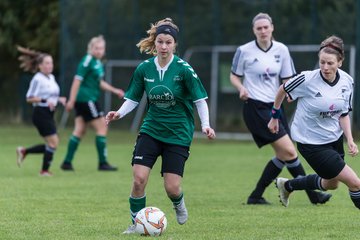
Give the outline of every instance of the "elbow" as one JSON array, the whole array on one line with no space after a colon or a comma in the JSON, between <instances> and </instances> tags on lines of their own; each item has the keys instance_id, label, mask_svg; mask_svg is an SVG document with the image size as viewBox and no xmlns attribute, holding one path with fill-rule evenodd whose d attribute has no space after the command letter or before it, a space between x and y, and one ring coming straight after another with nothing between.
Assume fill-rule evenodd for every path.
<instances>
[{"instance_id":1,"label":"elbow","mask_svg":"<svg viewBox=\"0 0 360 240\"><path fill-rule=\"evenodd\" d=\"M34 99L34 97L30 96L32 97L27 97L26 100L27 103L33 103Z\"/></svg>"}]
</instances>

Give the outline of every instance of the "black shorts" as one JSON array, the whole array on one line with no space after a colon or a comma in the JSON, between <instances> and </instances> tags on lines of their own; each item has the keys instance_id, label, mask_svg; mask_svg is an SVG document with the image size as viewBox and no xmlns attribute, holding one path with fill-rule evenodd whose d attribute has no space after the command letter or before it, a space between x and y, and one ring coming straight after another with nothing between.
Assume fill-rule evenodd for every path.
<instances>
[{"instance_id":1,"label":"black shorts","mask_svg":"<svg viewBox=\"0 0 360 240\"><path fill-rule=\"evenodd\" d=\"M279 132L276 134L271 133L268 128L268 124L271 118L271 110L273 106L273 103L265 103L257 100L249 99L244 103L243 114L245 123L247 127L252 135L254 140L259 148L270 143L274 142L280 138L287 134L290 136L290 131L287 120L285 114L281 114L279 121ZM283 107L281 107L282 113L284 112Z\"/></svg>"},{"instance_id":2,"label":"black shorts","mask_svg":"<svg viewBox=\"0 0 360 240\"><path fill-rule=\"evenodd\" d=\"M33 108L33 110L32 121L41 136L44 137L56 134L57 132L55 123L54 118L54 111L50 111L50 107L40 107L38 106Z\"/></svg>"},{"instance_id":3,"label":"black shorts","mask_svg":"<svg viewBox=\"0 0 360 240\"><path fill-rule=\"evenodd\" d=\"M178 175L182 177L184 172L185 163L189 156L189 147L182 146L173 144L169 144L158 140L144 133L140 133L137 138L133 153L132 161L132 165L137 164L141 165L146 166L152 169L158 157L162 156L161 174L168 173L173 173Z\"/></svg>"},{"instance_id":4,"label":"black shorts","mask_svg":"<svg viewBox=\"0 0 360 240\"><path fill-rule=\"evenodd\" d=\"M85 122L89 122L93 120L104 116L104 112L100 109L98 102L88 101L90 102L75 102L75 107L76 117L81 116L84 120Z\"/></svg>"},{"instance_id":5,"label":"black shorts","mask_svg":"<svg viewBox=\"0 0 360 240\"><path fill-rule=\"evenodd\" d=\"M330 143L322 145L317 145L305 144L297 143L297 147L300 153L313 169L319 176L325 179L331 179L337 176L343 169L345 167L344 154L343 137L340 137L337 141Z\"/></svg>"}]
</instances>

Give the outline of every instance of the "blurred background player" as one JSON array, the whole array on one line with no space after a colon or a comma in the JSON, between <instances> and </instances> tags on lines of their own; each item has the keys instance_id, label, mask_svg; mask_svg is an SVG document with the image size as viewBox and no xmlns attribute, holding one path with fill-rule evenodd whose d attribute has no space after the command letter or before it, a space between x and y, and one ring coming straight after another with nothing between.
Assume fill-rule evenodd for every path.
<instances>
[{"instance_id":1,"label":"blurred background player","mask_svg":"<svg viewBox=\"0 0 360 240\"><path fill-rule=\"evenodd\" d=\"M263 196L264 191L269 185L280 173L285 165L293 177L305 176L305 171L298 157L293 143L289 135L290 131L284 113L280 118L280 129L278 134L274 135L268 131L267 124L270 119L270 113L275 97L276 93L281 81L285 81L296 74L290 54L287 47L283 44L274 40L272 35L274 28L271 17L265 13L259 13L252 19L253 31L256 39L239 47L236 51L233 59L230 76L230 80L232 84L239 92L240 99L244 101L243 116L247 127L251 133L255 142L259 148L265 145L270 144L274 150L275 155L267 164L255 188L248 198L247 204L270 204ZM322 204L329 200L332 195L324 193L307 190L306 192L312 204Z\"/></svg>"},{"instance_id":2,"label":"blurred background player","mask_svg":"<svg viewBox=\"0 0 360 240\"><path fill-rule=\"evenodd\" d=\"M145 190L151 170L158 157L162 157L161 173L164 180L164 185L167 195L173 203L178 223L183 224L187 221L188 215L181 186L181 181L184 173L185 163L189 156L189 151L194 131L193 105L196 105L201 122L202 132L210 139L215 139L215 131L210 127L208 106L206 102L207 94L198 76L190 65L175 55L177 43L178 28L169 17L158 22L147 31L148 37L140 41L137 45L141 52L156 56L143 62L136 68L125 96L126 100L118 111L110 111L106 117L107 122L121 118L131 111L139 104L144 92L147 94L148 108L137 138L132 160L133 182L131 194L129 199L131 218L133 224L137 212L146 206L146 199ZM135 225L131 225L123 234L130 234L135 232Z\"/></svg>"},{"instance_id":3,"label":"blurred background player","mask_svg":"<svg viewBox=\"0 0 360 240\"><path fill-rule=\"evenodd\" d=\"M39 133L45 139L45 144L39 144L27 148L21 147L17 147L17 163L20 168L27 154L43 154L43 162L40 174L42 176L53 176L49 169L53 159L53 156L59 143L59 140L54 119L54 112L58 102L64 105L66 104L66 97L59 97L60 89L53 74L53 60L51 55L44 53L38 52L20 47L17 48L21 55L19 59L21 63L20 67L25 71L36 72L31 81L26 96L27 102L32 104L33 108L32 121Z\"/></svg>"},{"instance_id":4,"label":"blurred background player","mask_svg":"<svg viewBox=\"0 0 360 240\"><path fill-rule=\"evenodd\" d=\"M98 102L100 95L100 89L108 91L116 95L120 98L123 98L124 94L123 90L113 87L104 80L104 67L101 61L105 54L105 41L102 35L92 38L88 44L88 53L84 56L79 64L71 87L69 99L66 106L66 110L71 111L74 107L76 113L74 129L68 143L67 152L60 169L67 171L73 171L74 169L72 163L75 154L81 139L85 134L88 125L92 126L96 132L95 142L98 155L98 170L103 171L116 171L117 167L111 166L107 160L106 137L108 128L105 122L104 114L100 107Z\"/></svg>"},{"instance_id":5,"label":"blurred background player","mask_svg":"<svg viewBox=\"0 0 360 240\"><path fill-rule=\"evenodd\" d=\"M291 192L297 190L311 190L315 189L324 190L334 189L338 188L339 182L345 183L349 190L350 197L356 207L360 209L360 180L352 168L345 163L344 158L345 154L343 140L343 135L345 135L347 142L349 155L354 156L358 155L358 148L353 139L349 114L352 109L351 105L354 81L350 75L340 69L345 57L343 40L336 36L330 36L321 43L318 55L320 68L312 71L306 71L288 81L280 87L276 96L273 108L272 116L269 126L270 131L276 136L279 131L279 123L278 118L281 114L279 109L282 102L287 94L292 100L298 99L294 119L291 127L293 139L296 141L298 150L316 173L306 176L299 177L291 180L284 178L276 178L276 185L279 190L281 203L287 207L289 203L288 199Z\"/></svg>"}]
</instances>

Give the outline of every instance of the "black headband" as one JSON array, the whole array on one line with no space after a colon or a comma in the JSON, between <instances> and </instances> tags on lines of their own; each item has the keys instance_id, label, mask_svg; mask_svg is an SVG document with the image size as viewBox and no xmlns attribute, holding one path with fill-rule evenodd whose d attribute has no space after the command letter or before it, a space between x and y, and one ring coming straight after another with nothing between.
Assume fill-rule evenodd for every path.
<instances>
[{"instance_id":1,"label":"black headband","mask_svg":"<svg viewBox=\"0 0 360 240\"><path fill-rule=\"evenodd\" d=\"M177 36L178 30L173 27L169 25L161 25L156 28L156 36L160 34L168 34L172 36L174 39L176 43L177 40Z\"/></svg>"},{"instance_id":2,"label":"black headband","mask_svg":"<svg viewBox=\"0 0 360 240\"><path fill-rule=\"evenodd\" d=\"M335 50L341 54L343 54L342 50L338 47L330 43L328 44L327 44L323 46L320 47L320 51L321 50L326 47L327 47L331 48Z\"/></svg>"}]
</instances>

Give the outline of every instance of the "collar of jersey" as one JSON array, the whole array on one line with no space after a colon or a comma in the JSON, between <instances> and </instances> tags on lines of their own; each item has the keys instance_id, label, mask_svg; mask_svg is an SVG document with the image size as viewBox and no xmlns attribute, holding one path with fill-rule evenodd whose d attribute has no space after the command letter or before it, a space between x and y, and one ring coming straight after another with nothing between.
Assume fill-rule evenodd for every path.
<instances>
[{"instance_id":1,"label":"collar of jersey","mask_svg":"<svg viewBox=\"0 0 360 240\"><path fill-rule=\"evenodd\" d=\"M256 39L255 41L256 45L260 50L264 52L268 52L272 47L273 45L273 41L271 41L271 43L269 47L265 50L261 48Z\"/></svg>"},{"instance_id":2,"label":"collar of jersey","mask_svg":"<svg viewBox=\"0 0 360 240\"><path fill-rule=\"evenodd\" d=\"M174 55L172 55L172 57L168 63L163 67L160 66L158 60L158 56L155 57L154 62L158 71L165 71L167 70L169 66L172 62L174 58Z\"/></svg>"},{"instance_id":3,"label":"collar of jersey","mask_svg":"<svg viewBox=\"0 0 360 240\"><path fill-rule=\"evenodd\" d=\"M337 70L335 80L332 82L330 82L324 78L320 70L318 71L320 71L320 75L324 82L331 86L335 86L339 80L340 78L339 72Z\"/></svg>"}]
</instances>

